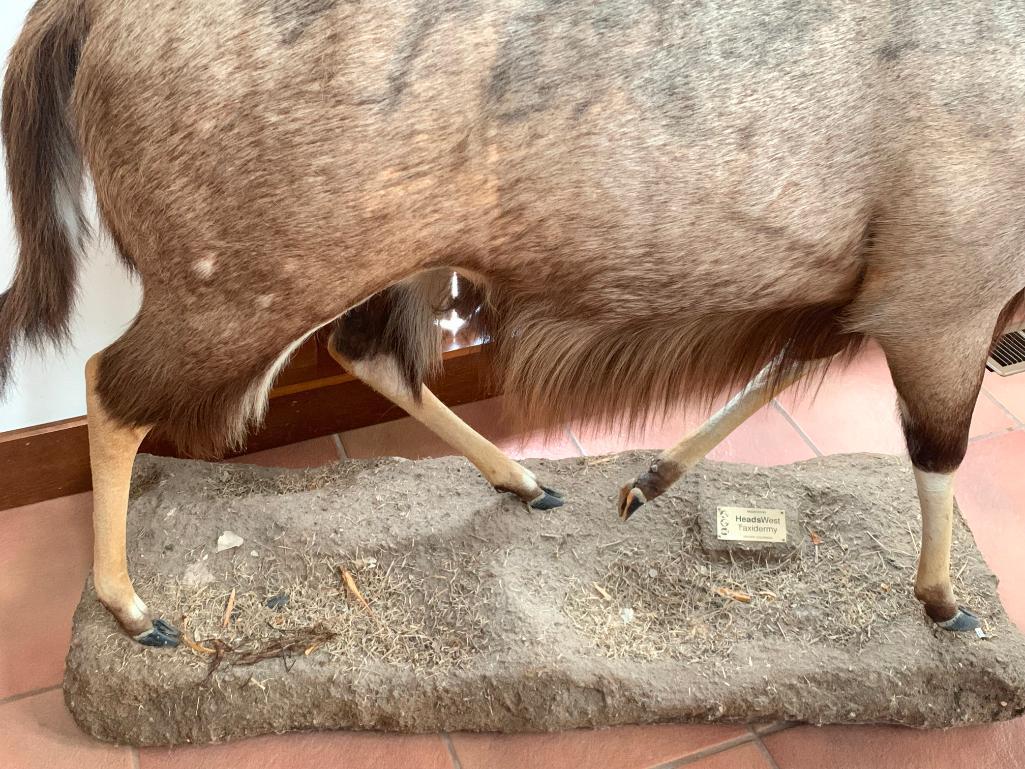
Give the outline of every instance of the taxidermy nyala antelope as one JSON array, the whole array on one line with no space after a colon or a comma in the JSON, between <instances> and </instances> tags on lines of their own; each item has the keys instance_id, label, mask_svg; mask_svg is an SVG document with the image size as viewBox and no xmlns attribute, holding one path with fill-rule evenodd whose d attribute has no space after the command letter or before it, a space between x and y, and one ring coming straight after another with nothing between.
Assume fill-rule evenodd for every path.
<instances>
[{"instance_id":1,"label":"taxidermy nyala antelope","mask_svg":"<svg viewBox=\"0 0 1025 769\"><path fill-rule=\"evenodd\" d=\"M493 486L543 510L562 504L561 497L458 419L422 383L440 358L436 312L444 308L452 271L463 277L461 297L490 337L502 388L527 422L560 423L569 419L642 420L682 398L741 391L718 415L658 458L619 493L623 519L662 493L741 422L786 387L875 338L889 361L921 502L922 544L915 591L930 618L946 630L971 630L979 623L951 592L950 548L954 474L963 457L988 348L1022 305L1025 271L1025 4L933 1L695 2L691 0L362 2L349 0L40 0L11 54L4 84L2 129L21 258L0 306L0 375L7 376L15 344L65 337L86 225L81 202L84 175L91 177L102 225L145 288L141 310L126 333L87 364L88 419L94 490L95 592L128 633L146 645L174 645L178 634L136 595L126 564L125 524L130 472L142 437L155 430L193 456L211 456L240 442L265 409L268 390L291 349L327 323L336 361L464 452Z\"/></svg>"}]
</instances>

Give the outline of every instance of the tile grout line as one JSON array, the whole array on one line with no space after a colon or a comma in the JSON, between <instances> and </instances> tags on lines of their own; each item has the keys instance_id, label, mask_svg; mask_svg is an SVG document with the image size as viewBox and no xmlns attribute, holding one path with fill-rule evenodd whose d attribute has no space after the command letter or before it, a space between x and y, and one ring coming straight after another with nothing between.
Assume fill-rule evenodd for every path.
<instances>
[{"instance_id":1,"label":"tile grout line","mask_svg":"<svg viewBox=\"0 0 1025 769\"><path fill-rule=\"evenodd\" d=\"M980 392L987 397L1011 418L1017 428L1025 427L1025 422L1018 418L1016 414L1003 404L997 396L987 390L984 384Z\"/></svg>"},{"instance_id":2,"label":"tile grout line","mask_svg":"<svg viewBox=\"0 0 1025 769\"><path fill-rule=\"evenodd\" d=\"M565 427L564 431L578 451L581 457L586 457L588 456L581 443L569 427Z\"/></svg>"},{"instance_id":3,"label":"tile grout line","mask_svg":"<svg viewBox=\"0 0 1025 769\"><path fill-rule=\"evenodd\" d=\"M822 457L823 453L819 449L797 422L775 398L771 402L773 406L795 430L817 457Z\"/></svg>"},{"instance_id":4,"label":"tile grout line","mask_svg":"<svg viewBox=\"0 0 1025 769\"><path fill-rule=\"evenodd\" d=\"M718 754L751 742L755 739L755 733L748 728L748 733L698 750L676 759L649 768L652 769L677 769L707 757Z\"/></svg>"},{"instance_id":5,"label":"tile grout line","mask_svg":"<svg viewBox=\"0 0 1025 769\"><path fill-rule=\"evenodd\" d=\"M762 737L772 735L798 726L801 722L784 721L772 722L761 729L753 727L756 735Z\"/></svg>"},{"instance_id":6,"label":"tile grout line","mask_svg":"<svg viewBox=\"0 0 1025 769\"><path fill-rule=\"evenodd\" d=\"M339 460L344 460L348 459L348 456L340 437L339 433L333 433L331 437L337 453Z\"/></svg>"},{"instance_id":7,"label":"tile grout line","mask_svg":"<svg viewBox=\"0 0 1025 769\"><path fill-rule=\"evenodd\" d=\"M1019 429L1018 427L1012 427L976 436L969 438L968 444L980 442L1003 435L1013 432Z\"/></svg>"},{"instance_id":8,"label":"tile grout line","mask_svg":"<svg viewBox=\"0 0 1025 769\"><path fill-rule=\"evenodd\" d=\"M0 706L45 693L61 688L62 684L58 683L50 686L35 689L8 696L0 699Z\"/></svg>"},{"instance_id":9,"label":"tile grout line","mask_svg":"<svg viewBox=\"0 0 1025 769\"><path fill-rule=\"evenodd\" d=\"M442 733L441 737L443 742L446 746L454 769L462 769L462 766L450 734L446 733Z\"/></svg>"},{"instance_id":10,"label":"tile grout line","mask_svg":"<svg viewBox=\"0 0 1025 769\"><path fill-rule=\"evenodd\" d=\"M758 748L761 752L772 769L781 769L775 760L771 753L767 748L762 740L761 735L755 733L755 742Z\"/></svg>"}]
</instances>

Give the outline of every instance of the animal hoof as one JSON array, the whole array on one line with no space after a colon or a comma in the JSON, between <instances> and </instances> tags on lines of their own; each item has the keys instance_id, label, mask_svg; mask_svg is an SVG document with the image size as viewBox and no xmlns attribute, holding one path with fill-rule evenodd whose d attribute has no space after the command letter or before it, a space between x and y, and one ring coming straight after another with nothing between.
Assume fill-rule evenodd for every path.
<instances>
[{"instance_id":1,"label":"animal hoof","mask_svg":"<svg viewBox=\"0 0 1025 769\"><path fill-rule=\"evenodd\" d=\"M180 631L173 626L162 619L158 619L153 622L153 626L150 630L135 636L135 640L144 645L154 647L173 647L178 645L180 640Z\"/></svg>"},{"instance_id":2,"label":"animal hoof","mask_svg":"<svg viewBox=\"0 0 1025 769\"><path fill-rule=\"evenodd\" d=\"M539 486L544 492L553 496L559 499L565 499L565 495L562 493L549 487L543 486Z\"/></svg>"},{"instance_id":3,"label":"animal hoof","mask_svg":"<svg viewBox=\"0 0 1025 769\"><path fill-rule=\"evenodd\" d=\"M981 624L978 618L970 611L960 606L953 617L945 621L935 621L935 624L941 629L952 632L970 632L980 628Z\"/></svg>"},{"instance_id":4,"label":"animal hoof","mask_svg":"<svg viewBox=\"0 0 1025 769\"><path fill-rule=\"evenodd\" d=\"M530 507L537 510L547 510L559 507L564 504L564 499L559 493L541 485L543 493L529 503Z\"/></svg>"},{"instance_id":5,"label":"animal hoof","mask_svg":"<svg viewBox=\"0 0 1025 769\"><path fill-rule=\"evenodd\" d=\"M619 515L623 521L627 521L634 512L647 502L647 500L643 492L635 486L626 486L621 489L619 507Z\"/></svg>"}]
</instances>

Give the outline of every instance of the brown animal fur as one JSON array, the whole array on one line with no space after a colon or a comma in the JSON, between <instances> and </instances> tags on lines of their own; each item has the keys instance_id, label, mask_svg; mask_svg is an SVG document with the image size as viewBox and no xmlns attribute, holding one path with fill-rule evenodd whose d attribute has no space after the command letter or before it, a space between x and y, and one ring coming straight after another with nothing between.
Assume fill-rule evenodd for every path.
<instances>
[{"instance_id":1,"label":"brown animal fur","mask_svg":"<svg viewBox=\"0 0 1025 769\"><path fill-rule=\"evenodd\" d=\"M68 109L81 45L88 31L88 18L83 6L41 2L32 10L17 49L11 57L3 89L2 131L5 143L9 186L14 206L14 218L21 248L19 265L11 288L0 296L0 394L7 380L16 340L22 336L35 345L48 339L63 340L67 337L77 275L77 254L87 227L80 205L83 170Z\"/></svg>"},{"instance_id":2,"label":"brown animal fur","mask_svg":"<svg viewBox=\"0 0 1025 769\"><path fill-rule=\"evenodd\" d=\"M379 355L390 355L395 359L407 387L417 402L421 397L421 384L439 371L441 362L441 332L435 320L453 307L450 289L450 273L440 270L422 274L416 278L390 287L370 298L335 321L332 328L338 351L348 360L357 361Z\"/></svg>"},{"instance_id":3,"label":"brown animal fur","mask_svg":"<svg viewBox=\"0 0 1025 769\"><path fill-rule=\"evenodd\" d=\"M745 312L713 312L688 318L687 327L669 317L593 319L584 330L574 317L563 319L541 304L515 304L512 299L488 310L479 320L479 333L492 339L498 387L517 396L515 412L528 425L552 426L577 420L628 431L666 415L670 407L684 399L710 404L716 396L744 385L769 363L776 378L798 361L816 365L822 375L830 363L843 363L863 346L864 336L846 333L841 323L845 301L784 308L754 308ZM803 384L811 387L815 377L810 371Z\"/></svg>"},{"instance_id":4,"label":"brown animal fur","mask_svg":"<svg viewBox=\"0 0 1025 769\"><path fill-rule=\"evenodd\" d=\"M93 178L102 221L145 285L144 305L131 329L102 355L98 391L114 417L128 425L152 426L195 454L212 454L237 441L259 415L283 349L377 294L338 325L352 334L351 354L390 351L413 386L438 356L425 299L438 270L457 269L480 287L504 385L530 419L646 417L677 398L738 385L769 361L805 360L854 349L867 336L883 342L915 424L946 419L936 404L966 404L981 373L980 351L1025 279L1024 205L1025 103L1015 45L1025 32L1025 13L995 14L987 4L920 3L891 14L889 1L742 5L728 9L684 2L360 4L278 0L148 0L129 6L109 0L47 0L38 5L14 51L5 88L3 129L23 257L0 314L0 359L18 335L58 334L66 322L73 282L73 242L56 227L55 190L78 183L64 116L73 116L77 146ZM910 386L918 344L939 321L939 333L970 338L974 353L930 362L930 386Z\"/></svg>"}]
</instances>

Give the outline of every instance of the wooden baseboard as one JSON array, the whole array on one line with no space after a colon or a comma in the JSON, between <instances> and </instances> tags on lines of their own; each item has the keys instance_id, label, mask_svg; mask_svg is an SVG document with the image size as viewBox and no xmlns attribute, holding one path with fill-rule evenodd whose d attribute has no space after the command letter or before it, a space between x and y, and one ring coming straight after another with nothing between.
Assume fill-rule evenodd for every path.
<instances>
[{"instance_id":1,"label":"wooden baseboard","mask_svg":"<svg viewBox=\"0 0 1025 769\"><path fill-rule=\"evenodd\" d=\"M311 351L301 352L280 378L271 395L267 416L262 428L250 436L244 454L405 417L405 412L339 368L314 347ZM0 510L85 491L91 488L87 427L85 416L0 434ZM492 397L496 393L489 389L483 345L474 345L445 353L443 374L429 385L440 400L451 406ZM147 439L140 449L144 452L166 456L178 456L172 445Z\"/></svg>"}]
</instances>

